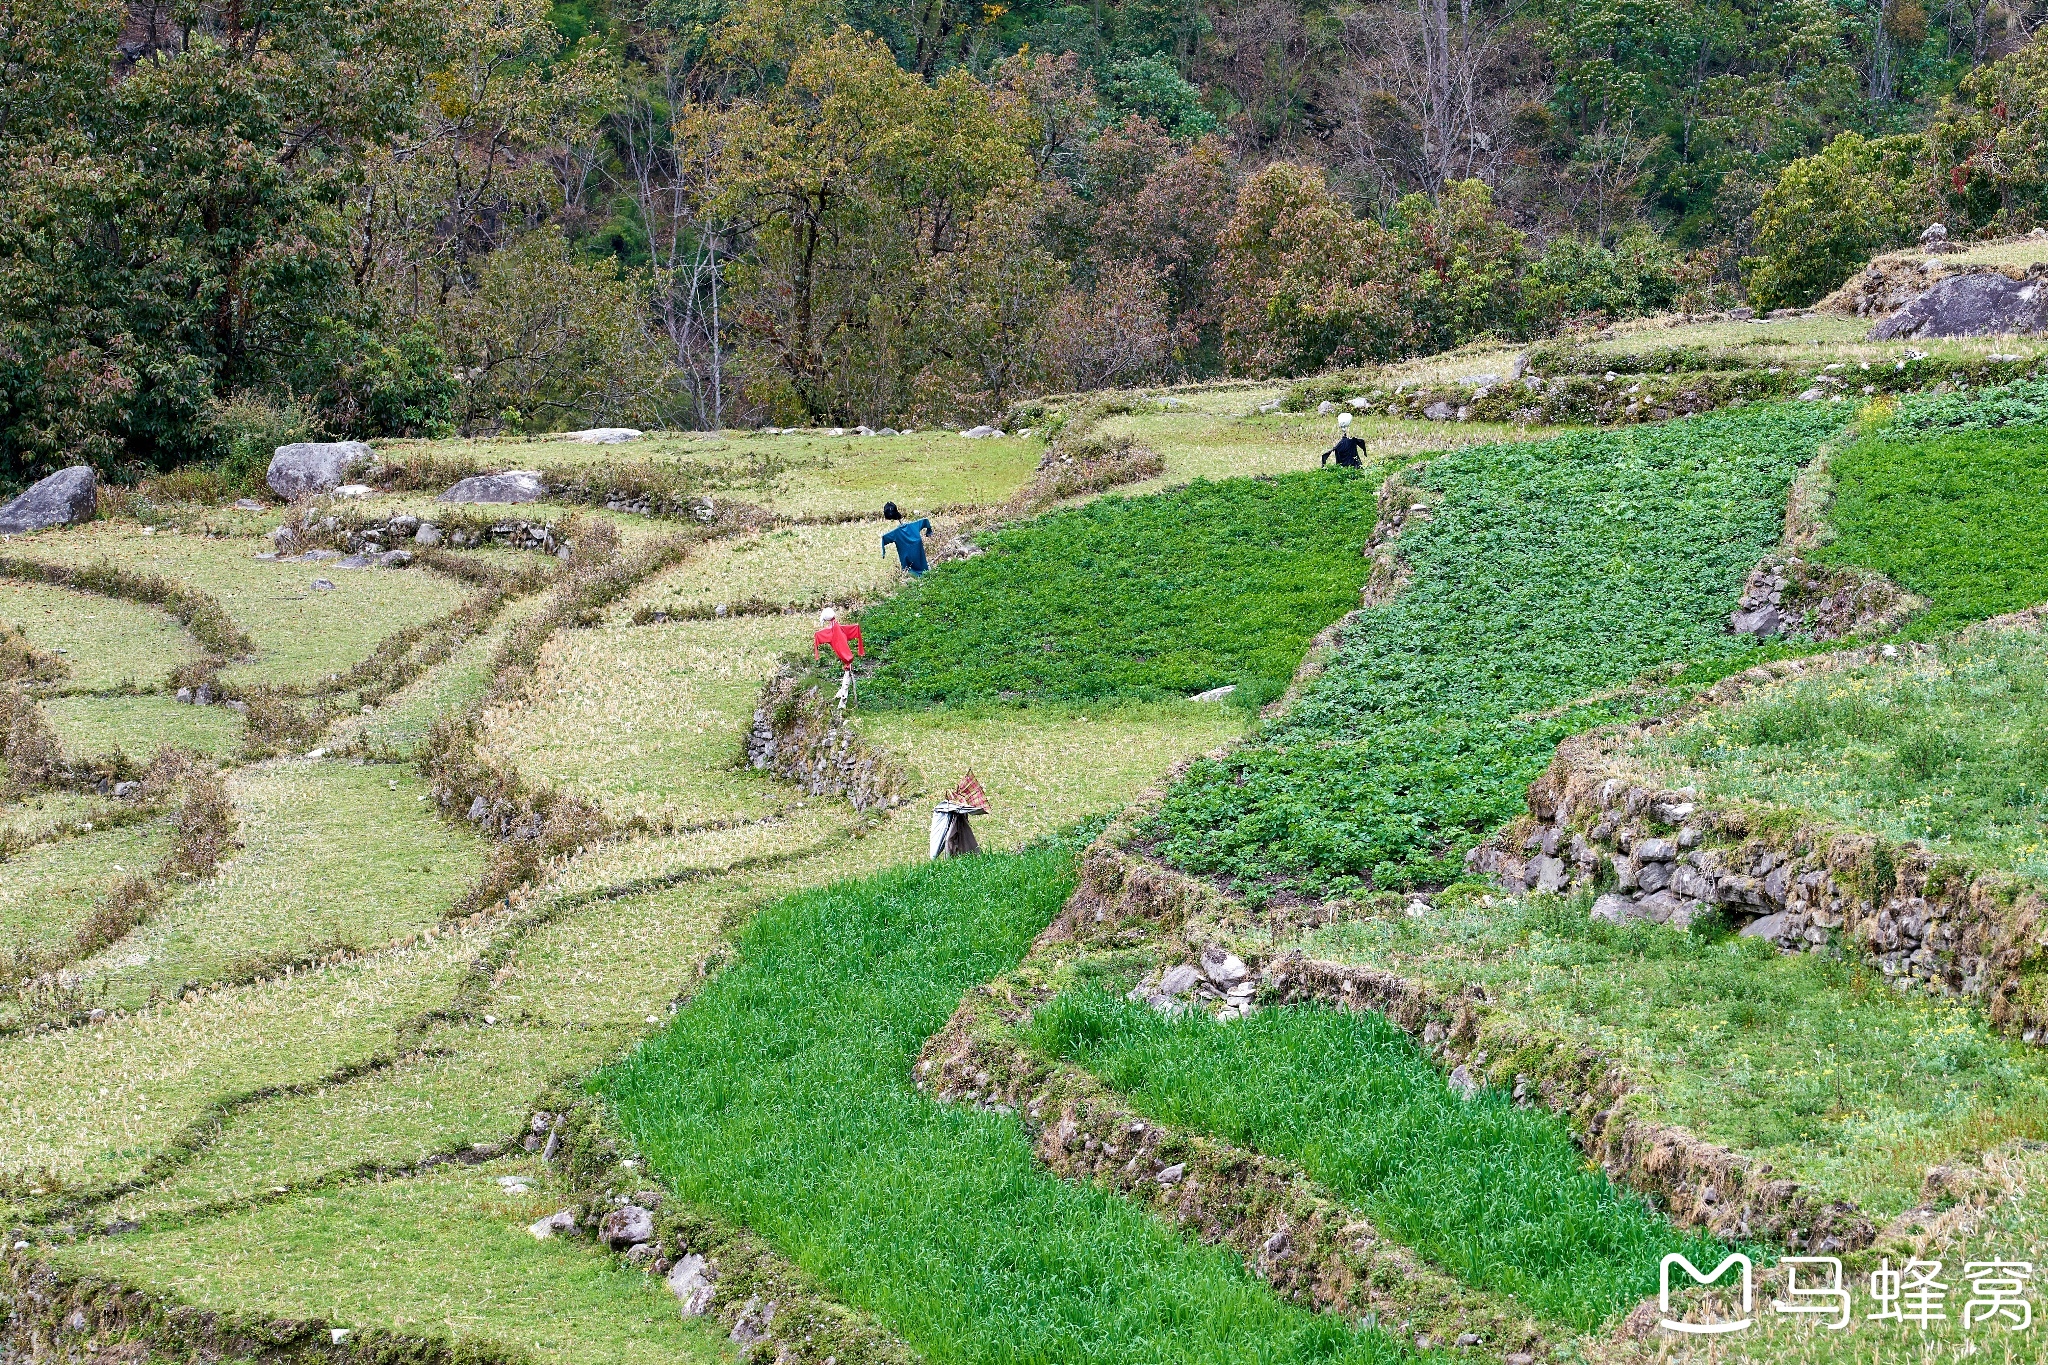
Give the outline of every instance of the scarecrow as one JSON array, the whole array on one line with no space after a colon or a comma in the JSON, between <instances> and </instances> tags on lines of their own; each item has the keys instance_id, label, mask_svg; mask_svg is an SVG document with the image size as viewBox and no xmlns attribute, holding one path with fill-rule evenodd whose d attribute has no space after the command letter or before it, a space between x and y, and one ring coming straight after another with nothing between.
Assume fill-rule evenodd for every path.
<instances>
[{"instance_id":1,"label":"scarecrow","mask_svg":"<svg viewBox=\"0 0 2048 1365\"><path fill-rule=\"evenodd\" d=\"M1340 467L1361 468L1365 444L1352 438L1349 432L1353 414L1346 412L1338 416L1339 438L1333 447L1323 453L1320 463L1326 466L1333 456Z\"/></svg>"},{"instance_id":2,"label":"scarecrow","mask_svg":"<svg viewBox=\"0 0 2048 1365\"><path fill-rule=\"evenodd\" d=\"M865 653L860 626L856 623L839 621L835 608L828 606L819 613L820 629L814 633L814 661L819 660L821 648L829 648L840 662L843 670L842 681L836 697L839 710L844 711L853 690L852 663L857 651L862 658Z\"/></svg>"},{"instance_id":3,"label":"scarecrow","mask_svg":"<svg viewBox=\"0 0 2048 1365\"><path fill-rule=\"evenodd\" d=\"M979 846L969 824L969 817L988 813L987 796L971 769L953 791L934 807L930 832L930 857L935 860L941 857L955 857L979 853Z\"/></svg>"},{"instance_id":4,"label":"scarecrow","mask_svg":"<svg viewBox=\"0 0 2048 1365\"><path fill-rule=\"evenodd\" d=\"M914 576L922 576L928 568L924 539L932 527L929 518L920 518L900 525L881 536L882 552L885 557L891 544L896 547L902 569ZM884 514L892 521L900 519L900 514L892 501L885 505Z\"/></svg>"}]
</instances>

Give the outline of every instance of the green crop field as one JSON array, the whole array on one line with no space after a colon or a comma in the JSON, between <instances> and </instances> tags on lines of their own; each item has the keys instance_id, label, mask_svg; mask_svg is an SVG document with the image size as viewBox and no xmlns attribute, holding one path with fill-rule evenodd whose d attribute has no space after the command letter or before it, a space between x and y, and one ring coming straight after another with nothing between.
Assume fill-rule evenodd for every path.
<instances>
[{"instance_id":1,"label":"green crop field","mask_svg":"<svg viewBox=\"0 0 2048 1365\"><path fill-rule=\"evenodd\" d=\"M1749 566L1775 541L1792 473L1843 420L1824 408L1774 407L1536 444L1480 446L1443 454L1422 468L1413 481L1438 501L1433 518L1411 527L1397 543L1414 576L1402 594L1349 627L1330 667L1257 745L1193 769L1159 813L1161 851L1187 869L1219 874L1253 890L1274 881L1314 891L1368 885L1395 887L1448 879L1470 843L1511 816L1559 738L1614 714L1610 706L1574 704L1669 663L1738 659L1749 646L1723 628Z\"/></svg>"},{"instance_id":2,"label":"green crop field","mask_svg":"<svg viewBox=\"0 0 2048 1365\"><path fill-rule=\"evenodd\" d=\"M869 700L880 707L993 700L1088 700L1188 695L1233 683L1259 703L1280 695L1311 636L1355 605L1363 577L1361 555L1376 516L1375 483L1361 474L1334 469L1298 473L1275 480L1198 482L1178 491L1137 499L1111 497L986 538L983 556L943 566L867 615L864 625L877 664L864 684Z\"/></svg>"}]
</instances>

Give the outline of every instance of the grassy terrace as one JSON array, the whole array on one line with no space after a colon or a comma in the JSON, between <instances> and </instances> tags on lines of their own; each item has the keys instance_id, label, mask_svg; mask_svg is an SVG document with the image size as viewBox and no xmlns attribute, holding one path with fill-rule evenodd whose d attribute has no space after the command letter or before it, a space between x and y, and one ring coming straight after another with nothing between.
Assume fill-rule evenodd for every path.
<instances>
[{"instance_id":1,"label":"grassy terrace","mask_svg":"<svg viewBox=\"0 0 2048 1365\"><path fill-rule=\"evenodd\" d=\"M375 949L435 925L483 865L478 840L440 819L424 799L426 785L416 772L395 766L284 760L236 771L228 781L242 846L212 879L183 892L131 934L81 966L99 1003L129 1007L177 994L183 984L238 980L279 970L285 963L343 948L357 952Z\"/></svg>"},{"instance_id":2,"label":"grassy terrace","mask_svg":"<svg viewBox=\"0 0 2048 1365\"><path fill-rule=\"evenodd\" d=\"M894 437L833 437L817 432L770 436L746 432L701 433L661 432L622 446L594 446L553 439L380 443L379 449L401 461L422 453L480 470L571 468L629 461L651 463L716 498L757 504L796 518L879 512L884 501L894 500L905 508L998 504L1023 485L1034 470L1043 447L1023 438L966 440L949 430Z\"/></svg>"},{"instance_id":3,"label":"grassy terrace","mask_svg":"<svg viewBox=\"0 0 2048 1365\"><path fill-rule=\"evenodd\" d=\"M522 1224L554 1211L543 1193L509 1193L494 1182L502 1174L534 1174L538 1161L453 1168L400 1183L364 1185L266 1203L227 1223L208 1222L142 1239L122 1238L93 1243L72 1258L84 1269L150 1282L195 1303L266 1304L273 1312L411 1331L444 1332L528 1351L539 1361L604 1360L629 1365L702 1365L739 1359L739 1353L700 1322L680 1321L659 1281L616 1267L575 1244L534 1242Z\"/></svg>"},{"instance_id":4,"label":"grassy terrace","mask_svg":"<svg viewBox=\"0 0 2048 1365\"><path fill-rule=\"evenodd\" d=\"M94 523L55 535L47 533L15 541L12 553L44 562L83 566L105 559L121 569L174 579L217 598L234 622L256 640L257 661L224 669L222 677L231 684L314 684L345 670L369 652L362 631L373 630L378 637L446 614L466 595L462 584L427 572L381 570L343 571L309 563L263 563L252 557L267 544L255 535L220 537L164 530L118 521ZM334 591L314 591L311 582L323 576L336 584Z\"/></svg>"},{"instance_id":5,"label":"grassy terrace","mask_svg":"<svg viewBox=\"0 0 2048 1365\"><path fill-rule=\"evenodd\" d=\"M1889 661L1779 684L1636 749L1630 759L1667 781L1695 784L1707 797L1755 800L1818 814L1845 825L1953 851L2034 879L2048 880L2048 641L2035 631L1972 635Z\"/></svg>"},{"instance_id":6,"label":"grassy terrace","mask_svg":"<svg viewBox=\"0 0 2048 1365\"><path fill-rule=\"evenodd\" d=\"M1167 800L1156 823L1162 853L1185 868L1225 878L1257 895L1275 883L1318 892L1439 882L1456 876L1465 848L1518 811L1526 785L1547 763L1557 738L1615 715L1615 706L1579 703L1673 662L1738 661L1751 646L1724 629L1747 569L1777 538L1791 475L1844 420L1838 408L1783 405L1525 445L1480 446L1441 455L1412 477L1437 507L1397 542L1414 578L1389 605L1367 613L1347 631L1330 667L1256 745L1193 767Z\"/></svg>"},{"instance_id":7,"label":"grassy terrace","mask_svg":"<svg viewBox=\"0 0 2048 1365\"><path fill-rule=\"evenodd\" d=\"M1681 1250L1702 1264L1723 1254L1708 1238L1678 1235L1666 1221L1589 1167L1561 1124L1547 1113L1520 1109L1498 1090L1468 1101L1451 1090L1439 1070L1399 1028L1378 1014L1303 1007L1269 1010L1226 1024L1198 1011L1173 1019L1097 987L1070 990L1034 1014L1028 1033L1039 1050L1082 1064L1151 1119L1205 1131L1245 1147L1299 1162L1310 1176L1422 1254L1470 1284L1513 1295L1545 1319L1587 1332L1656 1291L1656 1264L1666 1251Z\"/></svg>"},{"instance_id":8,"label":"grassy terrace","mask_svg":"<svg viewBox=\"0 0 2048 1365\"><path fill-rule=\"evenodd\" d=\"M166 613L146 605L56 587L0 580L0 619L19 627L33 645L48 652L61 652L70 674L58 684L63 691L99 692L127 688L152 689L161 685L173 670L200 657L201 650ZM30 543L39 546L52 543L46 538Z\"/></svg>"},{"instance_id":9,"label":"grassy terrace","mask_svg":"<svg viewBox=\"0 0 2048 1365\"><path fill-rule=\"evenodd\" d=\"M1848 446L1829 460L1834 497L1828 519L1837 536L1819 555L1825 561L1876 569L1929 600L1931 608L1908 627L1910 635L1926 639L1967 622L2048 601L2048 595L2048 445L2048 429L2038 426L1992 431L1944 430L1944 418L1954 415L1952 398L1902 405L1899 423ZM2048 385L2038 385L2036 398L2048 396Z\"/></svg>"},{"instance_id":10,"label":"grassy terrace","mask_svg":"<svg viewBox=\"0 0 2048 1365\"><path fill-rule=\"evenodd\" d=\"M1431 916L1417 920L1396 912L1330 925L1288 942L1315 956L1381 968L1454 991L1479 982L1498 1016L1594 1045L1625 1062L1647 1086L1630 1102L1654 1117L1767 1161L1790 1177L1888 1218L1916 1204L1927 1168L2009 1140L2048 1137L2048 1063L2018 1042L1992 1035L1978 1011L1962 1005L1899 996L1873 971L1811 955L1780 956L1767 946L1708 928L1690 934L1645 925L1622 930L1588 920L1586 903L1545 896L1519 903L1467 893L1440 898Z\"/></svg>"},{"instance_id":11,"label":"grassy terrace","mask_svg":"<svg viewBox=\"0 0 2048 1365\"><path fill-rule=\"evenodd\" d=\"M1070 849L1056 847L915 869L802 894L763 912L739 938L739 962L715 979L664 1030L604 1075L603 1086L669 1186L751 1225L849 1302L874 1310L932 1359L1261 1361L1388 1359L1400 1353L1387 1339L1281 1305L1228 1254L1191 1245L1152 1217L1114 1197L1043 1173L1016 1119L932 1103L910 1087L910 1061L967 989L1015 963L1070 891Z\"/></svg>"}]
</instances>

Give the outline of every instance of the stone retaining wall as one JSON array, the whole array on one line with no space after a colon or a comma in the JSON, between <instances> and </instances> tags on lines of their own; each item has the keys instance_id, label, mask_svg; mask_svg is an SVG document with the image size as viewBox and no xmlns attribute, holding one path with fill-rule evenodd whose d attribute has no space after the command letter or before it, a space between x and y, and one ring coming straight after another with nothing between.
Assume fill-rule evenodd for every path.
<instances>
[{"instance_id":1,"label":"stone retaining wall","mask_svg":"<svg viewBox=\"0 0 2048 1365\"><path fill-rule=\"evenodd\" d=\"M1468 855L1468 868L1520 891L1598 893L1591 914L1618 924L1645 920L1682 926L1714 910L1736 918L1747 935L1768 938L1785 951L1854 952L1869 961L1899 990L1967 997L1982 1002L1995 1026L2032 1044L2048 1044L2047 900L2039 888L1966 859L1748 803L1706 803L1691 788L1664 789L1629 767L1625 751L1641 740L1787 676L1875 661L1879 652L1861 649L1820 661L1780 661L1723 681L1700 701L1661 721L1576 736L1561 743L1551 767L1528 789L1527 816Z\"/></svg>"},{"instance_id":2,"label":"stone retaining wall","mask_svg":"<svg viewBox=\"0 0 2048 1365\"><path fill-rule=\"evenodd\" d=\"M895 806L911 792L911 776L884 752L867 744L819 686L806 683L799 674L785 668L765 682L744 747L747 765L797 783L808 796L846 796L856 810Z\"/></svg>"}]
</instances>

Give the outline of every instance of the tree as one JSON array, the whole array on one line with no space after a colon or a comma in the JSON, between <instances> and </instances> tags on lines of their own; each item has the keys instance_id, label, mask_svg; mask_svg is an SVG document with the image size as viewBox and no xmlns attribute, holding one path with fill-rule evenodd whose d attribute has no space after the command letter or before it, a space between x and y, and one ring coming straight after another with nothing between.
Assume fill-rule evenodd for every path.
<instances>
[{"instance_id":1,"label":"tree","mask_svg":"<svg viewBox=\"0 0 2048 1365\"><path fill-rule=\"evenodd\" d=\"M426 57L439 32L439 11L422 0L369 0L341 7L310 0L257 0L196 10L188 27L149 26L147 40L124 52L113 43L123 8L106 0L0 0L9 68L0 104L0 476L12 480L83 456L112 474L211 454L210 401L253 387L319 390L335 360L332 321L348 317L346 256L334 214L366 152L410 120Z\"/></svg>"},{"instance_id":2,"label":"tree","mask_svg":"<svg viewBox=\"0 0 2048 1365\"><path fill-rule=\"evenodd\" d=\"M1497 214L1489 188L1479 179L1467 179L1448 184L1434 200L1420 194L1406 196L1396 205L1395 220L1405 251L1428 265L1431 274L1424 285L1437 344L1448 347L1485 332L1511 334L1520 311L1520 280L1527 258L1524 236Z\"/></svg>"},{"instance_id":3,"label":"tree","mask_svg":"<svg viewBox=\"0 0 2048 1365\"><path fill-rule=\"evenodd\" d=\"M720 113L722 157L717 208L748 240L748 251L730 269L736 316L756 377L813 417L856 421L903 410L923 361L905 349L920 332L933 258L960 248L980 203L998 188L1029 182L1036 129L1029 108L955 71L928 83L901 69L881 41L842 29L797 54L782 88L760 99L738 102Z\"/></svg>"},{"instance_id":4,"label":"tree","mask_svg":"<svg viewBox=\"0 0 2048 1365\"><path fill-rule=\"evenodd\" d=\"M1928 142L1946 182L1940 187L1948 201L1970 224L2020 232L2048 220L2048 41L2037 41L1966 76L1929 131Z\"/></svg>"},{"instance_id":5,"label":"tree","mask_svg":"<svg viewBox=\"0 0 2048 1365\"><path fill-rule=\"evenodd\" d=\"M1751 300L1760 308L1803 305L1834 289L1861 267L1874 250L1909 240L1937 210L1926 168L1924 139L1907 135L1871 141L1852 133L1839 136L1820 154L1792 162L1764 195L1752 222L1755 253L1741 263Z\"/></svg>"},{"instance_id":6,"label":"tree","mask_svg":"<svg viewBox=\"0 0 2048 1365\"><path fill-rule=\"evenodd\" d=\"M1224 281L1223 336L1227 356L1236 366L1254 373L1298 374L1333 365L1385 360L1413 351L1428 334L1417 273L1406 266L1393 233L1369 221L1361 221L1329 189L1320 168L1276 161L1256 174L1241 189L1233 216L1221 235L1219 270Z\"/></svg>"}]
</instances>

